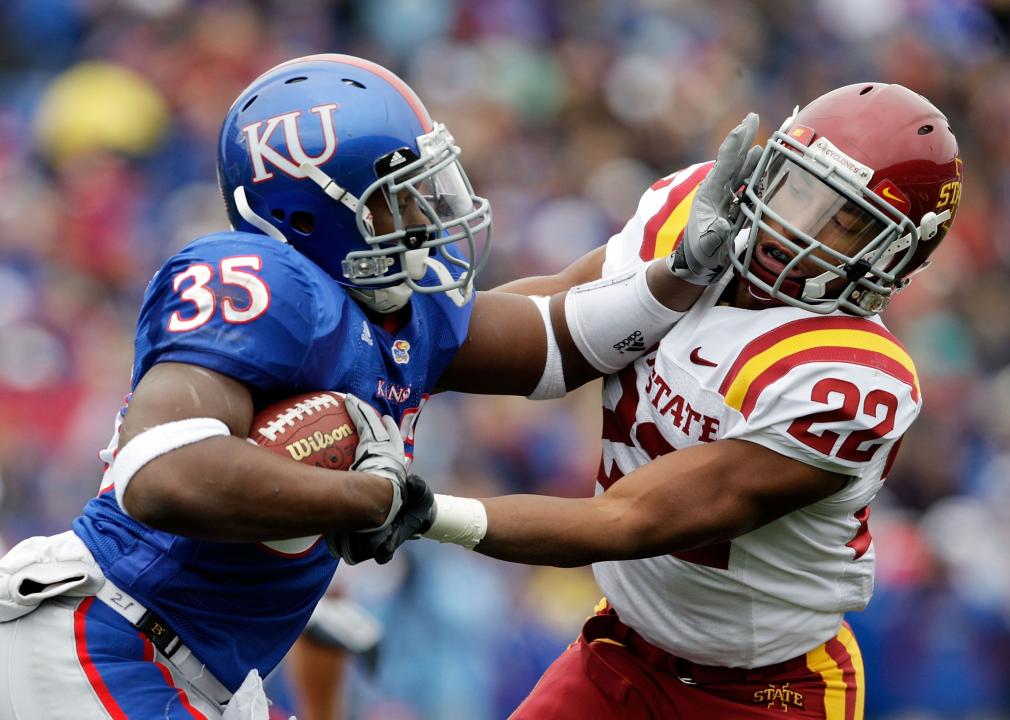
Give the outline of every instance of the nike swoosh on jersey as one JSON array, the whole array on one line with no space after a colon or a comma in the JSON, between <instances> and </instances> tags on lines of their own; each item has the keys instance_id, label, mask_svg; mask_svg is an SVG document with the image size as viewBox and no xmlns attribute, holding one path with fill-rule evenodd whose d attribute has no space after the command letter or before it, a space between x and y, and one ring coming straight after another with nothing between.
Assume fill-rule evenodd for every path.
<instances>
[{"instance_id":1,"label":"nike swoosh on jersey","mask_svg":"<svg viewBox=\"0 0 1010 720\"><path fill-rule=\"evenodd\" d=\"M701 357L700 354L701 347L699 346L692 350L690 357L691 362L698 365L713 367L717 367L718 363L706 359Z\"/></svg>"}]
</instances>

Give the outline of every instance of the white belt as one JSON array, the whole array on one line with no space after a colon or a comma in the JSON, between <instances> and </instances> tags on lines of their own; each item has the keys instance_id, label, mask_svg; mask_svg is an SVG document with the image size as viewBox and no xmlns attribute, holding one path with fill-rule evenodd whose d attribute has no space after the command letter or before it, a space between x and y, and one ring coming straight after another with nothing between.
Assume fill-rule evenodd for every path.
<instances>
[{"instance_id":1,"label":"white belt","mask_svg":"<svg viewBox=\"0 0 1010 720\"><path fill-rule=\"evenodd\" d=\"M103 603L118 613L144 634L178 672L196 688L205 694L210 699L222 705L226 705L233 695L206 667L181 640L164 621L106 578L105 582L96 595Z\"/></svg>"}]
</instances>

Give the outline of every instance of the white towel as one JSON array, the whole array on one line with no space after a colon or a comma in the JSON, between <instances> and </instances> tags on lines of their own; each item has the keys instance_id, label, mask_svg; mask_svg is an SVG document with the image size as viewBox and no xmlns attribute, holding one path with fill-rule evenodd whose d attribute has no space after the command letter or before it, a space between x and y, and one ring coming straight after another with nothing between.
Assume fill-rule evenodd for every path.
<instances>
[{"instance_id":1,"label":"white towel","mask_svg":"<svg viewBox=\"0 0 1010 720\"><path fill-rule=\"evenodd\" d=\"M32 611L44 600L61 595L81 597L93 595L106 582L103 574L86 546L71 530L58 535L32 537L19 543L0 559L0 622L11 621Z\"/></svg>"}]
</instances>

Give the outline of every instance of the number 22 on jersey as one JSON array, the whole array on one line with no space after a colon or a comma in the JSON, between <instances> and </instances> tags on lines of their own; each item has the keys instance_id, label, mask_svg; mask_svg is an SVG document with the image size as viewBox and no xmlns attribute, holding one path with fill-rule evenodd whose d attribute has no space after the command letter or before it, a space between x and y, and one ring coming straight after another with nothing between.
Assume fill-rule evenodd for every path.
<instances>
[{"instance_id":1,"label":"number 22 on jersey","mask_svg":"<svg viewBox=\"0 0 1010 720\"><path fill-rule=\"evenodd\" d=\"M193 314L186 316L179 310L172 313L167 328L169 332L187 332L198 328L210 321L219 307L222 319L227 323L240 324L251 322L266 312L270 303L269 287L255 272L262 270L262 258L254 255L225 257L219 262L217 270L221 285L240 288L249 298L244 305L237 304L230 295L223 297L219 304L217 296L210 286L215 276L215 268L205 263L192 264L173 278L172 288L182 300L193 305Z\"/></svg>"},{"instance_id":2,"label":"number 22 on jersey","mask_svg":"<svg viewBox=\"0 0 1010 720\"><path fill-rule=\"evenodd\" d=\"M840 408L814 413L794 421L787 430L790 435L812 448L826 455L831 455L840 436L836 431L824 430L819 434L809 431L813 423L832 423L856 420L862 395L860 389L853 383L837 378L824 378L817 382L812 389L811 398L815 402L829 404L831 395L840 395L844 401ZM874 389L867 394L861 410L869 417L877 418L880 408L884 409L883 419L874 427L851 431L835 453L836 457L853 462L868 462L879 446L881 438L893 430L899 401L893 394L882 389ZM861 445L870 442L864 450Z\"/></svg>"}]
</instances>

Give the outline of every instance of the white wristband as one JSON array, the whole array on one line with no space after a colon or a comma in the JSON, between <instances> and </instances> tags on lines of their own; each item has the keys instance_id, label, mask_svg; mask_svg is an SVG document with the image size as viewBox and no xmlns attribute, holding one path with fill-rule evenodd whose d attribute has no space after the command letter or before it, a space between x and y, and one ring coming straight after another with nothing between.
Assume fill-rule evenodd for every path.
<instances>
[{"instance_id":1,"label":"white wristband","mask_svg":"<svg viewBox=\"0 0 1010 720\"><path fill-rule=\"evenodd\" d=\"M472 550L485 536L487 529L487 514L484 505L478 500L439 494L435 494L436 517L430 529L422 536L443 543L453 543Z\"/></svg>"},{"instance_id":2,"label":"white wristband","mask_svg":"<svg viewBox=\"0 0 1010 720\"><path fill-rule=\"evenodd\" d=\"M574 287L567 294L565 305L566 317L573 341L586 360L595 368L605 374L612 373L630 364L663 338L686 313L669 309L655 298L648 286L646 274L651 263L637 267L612 277Z\"/></svg>"},{"instance_id":3,"label":"white wristband","mask_svg":"<svg viewBox=\"0 0 1010 720\"><path fill-rule=\"evenodd\" d=\"M545 326L547 345L545 368L537 386L527 397L532 400L551 399L563 397L567 392L564 375L561 355L554 332L550 316L550 296L529 296L540 312Z\"/></svg>"},{"instance_id":4,"label":"white wristband","mask_svg":"<svg viewBox=\"0 0 1010 720\"><path fill-rule=\"evenodd\" d=\"M227 436L231 434L224 422L214 418L191 418L162 424L148 429L132 438L116 455L108 471L114 485L116 500L125 513L123 498L126 490L134 475L149 462L171 451L214 436Z\"/></svg>"}]
</instances>

